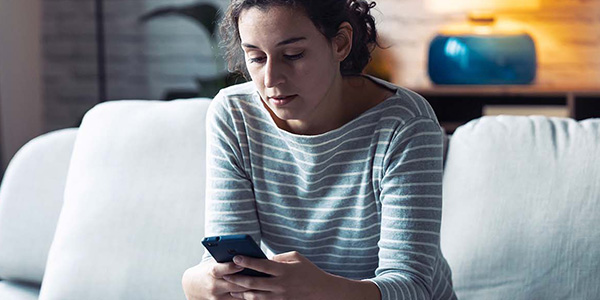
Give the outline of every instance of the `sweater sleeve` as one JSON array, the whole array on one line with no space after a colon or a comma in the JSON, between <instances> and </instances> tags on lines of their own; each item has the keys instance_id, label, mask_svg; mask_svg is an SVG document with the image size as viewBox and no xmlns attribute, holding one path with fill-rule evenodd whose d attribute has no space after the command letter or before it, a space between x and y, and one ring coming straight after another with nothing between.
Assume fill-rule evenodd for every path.
<instances>
[{"instance_id":1,"label":"sweater sleeve","mask_svg":"<svg viewBox=\"0 0 600 300\"><path fill-rule=\"evenodd\" d=\"M379 246L379 265L375 273L375 277L369 280L375 283L381 291L382 299L431 299L433 292L432 284L439 251L439 236L441 220L443 151L443 134L437 122L428 118L418 117L406 122L393 137L385 156L380 188L381 214L381 228Z\"/></svg>"},{"instance_id":2,"label":"sweater sleeve","mask_svg":"<svg viewBox=\"0 0 600 300\"><path fill-rule=\"evenodd\" d=\"M207 131L207 163L206 176L207 176L205 205L205 236L236 234L250 234L256 242L260 244L260 228L257 216L256 206L252 183L249 174L249 170L244 162L244 154L247 150L248 145L245 141L245 133L241 122L237 122L232 109L228 108L223 95L218 94L213 101L207 113L206 125ZM203 260L210 258L209 254L205 253Z\"/></svg>"}]
</instances>

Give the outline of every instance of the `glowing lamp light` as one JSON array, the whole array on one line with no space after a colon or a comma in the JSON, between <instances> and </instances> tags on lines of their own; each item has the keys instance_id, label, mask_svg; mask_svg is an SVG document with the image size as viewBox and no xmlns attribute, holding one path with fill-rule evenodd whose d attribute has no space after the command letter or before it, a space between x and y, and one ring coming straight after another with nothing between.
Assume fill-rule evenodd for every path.
<instances>
[{"instance_id":1,"label":"glowing lamp light","mask_svg":"<svg viewBox=\"0 0 600 300\"><path fill-rule=\"evenodd\" d=\"M540 8L540 0L457 0L453 1L443 0L425 0L425 5L430 11L438 13L463 12L481 11L502 12L507 12L518 10L534 10Z\"/></svg>"}]
</instances>

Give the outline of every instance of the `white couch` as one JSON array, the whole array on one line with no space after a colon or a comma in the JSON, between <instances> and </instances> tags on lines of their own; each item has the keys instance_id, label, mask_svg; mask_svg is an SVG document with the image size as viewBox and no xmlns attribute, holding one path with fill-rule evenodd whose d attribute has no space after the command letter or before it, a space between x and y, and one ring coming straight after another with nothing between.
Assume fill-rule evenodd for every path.
<instances>
[{"instance_id":1,"label":"white couch","mask_svg":"<svg viewBox=\"0 0 600 300\"><path fill-rule=\"evenodd\" d=\"M98 105L87 113L80 128L60 130L36 138L22 148L9 164L0 191L0 299L79 299L185 299L180 282L183 270L199 262L203 251L200 242L203 236L205 135L204 120L209 99L167 101L114 101ZM600 230L597 225L600 213L600 120L575 121L540 117L485 117L460 127L450 139L444 178L444 201L441 246L452 268L456 291L460 299L600 299Z\"/></svg>"}]
</instances>

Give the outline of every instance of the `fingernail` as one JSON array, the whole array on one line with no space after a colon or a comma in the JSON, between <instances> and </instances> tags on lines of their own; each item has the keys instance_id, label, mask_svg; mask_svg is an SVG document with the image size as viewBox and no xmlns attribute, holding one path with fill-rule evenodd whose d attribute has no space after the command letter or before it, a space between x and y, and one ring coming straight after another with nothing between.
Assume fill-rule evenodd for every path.
<instances>
[{"instance_id":1,"label":"fingernail","mask_svg":"<svg viewBox=\"0 0 600 300\"><path fill-rule=\"evenodd\" d=\"M231 277L232 276L226 275L224 275L223 278L224 280L229 281L230 281Z\"/></svg>"},{"instance_id":2,"label":"fingernail","mask_svg":"<svg viewBox=\"0 0 600 300\"><path fill-rule=\"evenodd\" d=\"M235 256L233 259L234 263L238 264L241 263L242 263L243 259L239 256Z\"/></svg>"},{"instance_id":3,"label":"fingernail","mask_svg":"<svg viewBox=\"0 0 600 300\"><path fill-rule=\"evenodd\" d=\"M235 265L233 266L237 269L244 269L244 267L239 265Z\"/></svg>"},{"instance_id":4,"label":"fingernail","mask_svg":"<svg viewBox=\"0 0 600 300\"><path fill-rule=\"evenodd\" d=\"M241 295L242 297L241 293L239 293L231 292L230 295L234 298L242 299L242 298Z\"/></svg>"}]
</instances>

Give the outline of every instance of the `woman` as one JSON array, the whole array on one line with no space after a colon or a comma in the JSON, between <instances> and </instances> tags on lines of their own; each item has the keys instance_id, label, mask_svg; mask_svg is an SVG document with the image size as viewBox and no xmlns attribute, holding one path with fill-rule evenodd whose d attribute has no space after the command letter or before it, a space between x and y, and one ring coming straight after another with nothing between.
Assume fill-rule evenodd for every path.
<instances>
[{"instance_id":1,"label":"woman","mask_svg":"<svg viewBox=\"0 0 600 300\"><path fill-rule=\"evenodd\" d=\"M368 11L375 5L362 0L232 0L222 25L231 69L246 70L253 81L222 90L214 99L208 113L208 147L206 236L249 233L257 242L262 241L275 255L270 261L237 256L232 263L217 263L207 254L199 265L187 270L183 277L183 286L188 299L454 299L450 270L438 247L441 213L442 149L442 133L431 107L419 95L381 80L360 74L370 58L370 51L376 43L375 21ZM269 278L235 275L244 267L273 275Z\"/></svg>"}]
</instances>

